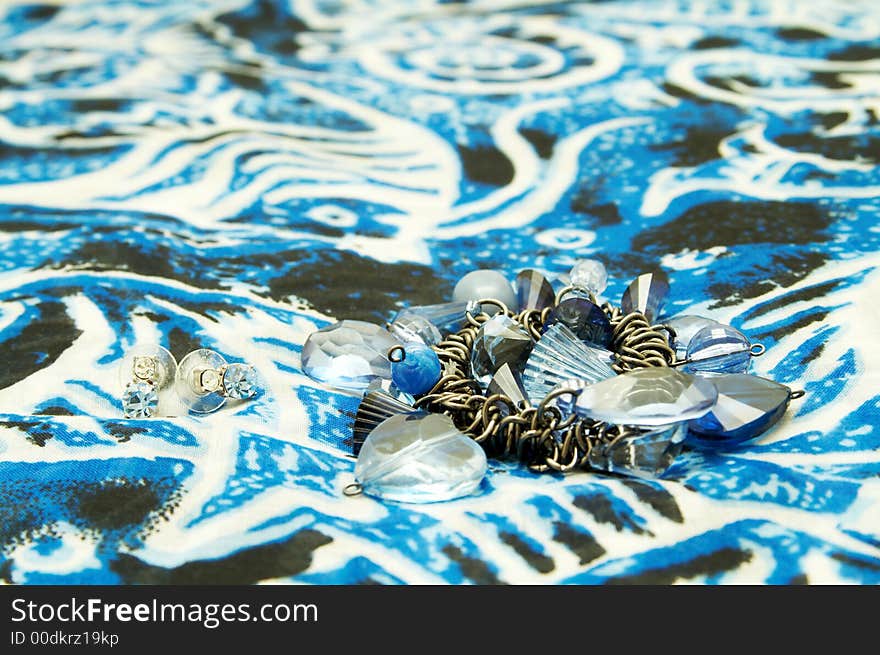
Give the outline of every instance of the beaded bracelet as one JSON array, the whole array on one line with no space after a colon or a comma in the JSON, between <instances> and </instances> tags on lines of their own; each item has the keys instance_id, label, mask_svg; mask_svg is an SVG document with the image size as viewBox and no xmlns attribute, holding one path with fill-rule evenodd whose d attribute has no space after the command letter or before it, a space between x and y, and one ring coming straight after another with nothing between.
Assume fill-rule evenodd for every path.
<instances>
[{"instance_id":1,"label":"beaded bracelet","mask_svg":"<svg viewBox=\"0 0 880 655\"><path fill-rule=\"evenodd\" d=\"M691 445L716 448L758 437L781 417L790 400L804 394L772 381L745 374L751 358L764 353L762 344L753 344L738 330L703 317L685 316L654 323L670 286L663 272L646 273L629 284L618 307L595 299L604 288L604 267L594 260L580 260L572 270L567 284L557 292L537 270L522 271L516 279L518 312L513 312L501 297L466 297L443 305L406 308L385 328L357 321L343 321L311 335L303 350L303 370L316 379L352 389L369 383L354 418L351 448L359 457L355 483L347 488L348 495L362 491L388 499L419 502L452 498L473 491L482 479L480 457L515 457L535 473L585 470L650 477L663 475L681 451L687 438ZM327 343L336 363L352 355L370 362L371 374L355 380L327 371ZM417 478L455 447L462 453L461 470L447 470L426 485ZM505 296L510 285L502 278L487 286ZM354 330L358 338L341 338L342 330Z\"/></svg>"}]
</instances>

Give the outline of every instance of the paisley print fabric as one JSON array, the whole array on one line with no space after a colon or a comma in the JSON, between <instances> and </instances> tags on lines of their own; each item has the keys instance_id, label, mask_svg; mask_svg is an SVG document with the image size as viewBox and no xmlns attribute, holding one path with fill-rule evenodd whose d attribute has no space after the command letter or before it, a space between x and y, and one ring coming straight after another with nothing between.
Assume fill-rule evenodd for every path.
<instances>
[{"instance_id":1,"label":"paisley print fabric","mask_svg":"<svg viewBox=\"0 0 880 655\"><path fill-rule=\"evenodd\" d=\"M880 577L879 297L880 293L880 9L875 2L650 0L630 2L222 0L33 2L5 2L0 10L0 547L0 579L16 583L633 583L879 583ZM606 262L614 303L634 276L659 265L671 275L670 313L697 313L730 323L767 347L751 371L807 392L774 429L746 448L715 454L686 451L662 481L631 480L593 474L535 475L513 462L494 461L478 495L424 507L341 496L355 466L347 448L356 396L323 387L302 375L299 352L309 332L342 318L384 322L401 306L447 301L457 279L474 268L496 268L511 276L529 266L559 275L584 255ZM154 342L180 357L202 346L257 367L269 390L260 399L202 417L122 418L117 367L126 351Z\"/></svg>"}]
</instances>

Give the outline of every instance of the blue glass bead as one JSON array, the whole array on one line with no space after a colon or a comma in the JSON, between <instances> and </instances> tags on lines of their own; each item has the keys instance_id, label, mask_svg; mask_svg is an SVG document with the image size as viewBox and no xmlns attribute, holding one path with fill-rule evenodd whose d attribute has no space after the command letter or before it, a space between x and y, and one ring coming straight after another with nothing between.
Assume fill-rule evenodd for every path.
<instances>
[{"instance_id":1,"label":"blue glass bead","mask_svg":"<svg viewBox=\"0 0 880 655\"><path fill-rule=\"evenodd\" d=\"M374 428L390 417L401 414L424 414L402 399L377 388L373 388L367 391L361 400L356 413L353 427L351 444L353 454L358 455L364 442Z\"/></svg>"},{"instance_id":2,"label":"blue glass bead","mask_svg":"<svg viewBox=\"0 0 880 655\"><path fill-rule=\"evenodd\" d=\"M436 353L429 347L417 342L405 343L403 359L398 361L392 360L391 374L393 383L401 390L414 395L420 395L430 390L440 378L442 369L440 361Z\"/></svg>"},{"instance_id":3,"label":"blue glass bead","mask_svg":"<svg viewBox=\"0 0 880 655\"><path fill-rule=\"evenodd\" d=\"M666 367L650 367L635 370L591 384L581 391L574 406L574 411L581 417L604 421L616 425L655 426L679 423L700 417L710 411L717 401L718 391L709 380L677 371Z\"/></svg>"},{"instance_id":4,"label":"blue glass bead","mask_svg":"<svg viewBox=\"0 0 880 655\"><path fill-rule=\"evenodd\" d=\"M389 332L396 338L402 342L421 342L429 346L439 344L443 337L440 330L426 318L404 310L398 314L394 321L388 327Z\"/></svg>"},{"instance_id":5,"label":"blue glass bead","mask_svg":"<svg viewBox=\"0 0 880 655\"><path fill-rule=\"evenodd\" d=\"M536 309L541 310L547 307L552 307L555 302L555 293L551 284L540 272L533 269L525 269L518 274L515 281L517 293L518 307L520 311L527 309Z\"/></svg>"},{"instance_id":6,"label":"blue glass bead","mask_svg":"<svg viewBox=\"0 0 880 655\"><path fill-rule=\"evenodd\" d=\"M562 323L556 323L547 329L530 354L523 372L522 379L530 400L537 406L557 385L572 386L568 382L574 380L584 380L592 383L614 376L616 372L611 368L612 352L591 347L582 341Z\"/></svg>"},{"instance_id":7,"label":"blue glass bead","mask_svg":"<svg viewBox=\"0 0 880 655\"><path fill-rule=\"evenodd\" d=\"M671 341L676 353L677 360L685 360L687 353L687 349L693 337L701 330L706 327L712 327L720 325L717 321L707 318L695 315L682 315L666 320L664 323L675 331L675 338Z\"/></svg>"},{"instance_id":8,"label":"blue glass bead","mask_svg":"<svg viewBox=\"0 0 880 655\"><path fill-rule=\"evenodd\" d=\"M635 311L641 312L650 322L659 316L665 303L669 290L669 283L668 276L662 271L657 271L641 275L629 285L622 296L621 309L625 315Z\"/></svg>"},{"instance_id":9,"label":"blue glass bead","mask_svg":"<svg viewBox=\"0 0 880 655\"><path fill-rule=\"evenodd\" d=\"M758 437L769 429L783 416L791 398L791 388L758 376L743 374L715 375L708 378L718 389L718 401L708 413L690 422L688 442L702 448L730 447Z\"/></svg>"},{"instance_id":10,"label":"blue glass bead","mask_svg":"<svg viewBox=\"0 0 880 655\"><path fill-rule=\"evenodd\" d=\"M545 330L558 323L564 324L570 330L580 339L604 348L610 346L612 338L612 327L610 321L604 311L597 305L585 298L568 296L548 313L545 324Z\"/></svg>"},{"instance_id":11,"label":"blue glass bead","mask_svg":"<svg viewBox=\"0 0 880 655\"><path fill-rule=\"evenodd\" d=\"M745 373L748 369L751 357L751 343L746 336L731 326L719 324L712 326L708 326L698 331L692 338L687 348L686 357L689 362L683 365L682 370L691 373Z\"/></svg>"},{"instance_id":12,"label":"blue glass bead","mask_svg":"<svg viewBox=\"0 0 880 655\"><path fill-rule=\"evenodd\" d=\"M534 343L528 332L518 323L508 316L499 314L484 322L476 334L471 350L471 369L473 376L483 388L487 387L495 373L505 364L510 364L518 370L532 348Z\"/></svg>"}]
</instances>

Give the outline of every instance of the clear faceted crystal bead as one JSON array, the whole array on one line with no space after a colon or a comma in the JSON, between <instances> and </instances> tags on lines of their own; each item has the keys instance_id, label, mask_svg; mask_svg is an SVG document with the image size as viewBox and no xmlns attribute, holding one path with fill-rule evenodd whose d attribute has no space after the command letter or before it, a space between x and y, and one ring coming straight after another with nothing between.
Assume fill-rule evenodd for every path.
<instances>
[{"instance_id":1,"label":"clear faceted crystal bead","mask_svg":"<svg viewBox=\"0 0 880 655\"><path fill-rule=\"evenodd\" d=\"M375 378L391 378L391 366L386 354L390 348L400 344L387 330L375 324L354 320L344 320L310 334L304 345L301 358L303 371L314 380L336 387L357 390L365 389Z\"/></svg>"},{"instance_id":2,"label":"clear faceted crystal bead","mask_svg":"<svg viewBox=\"0 0 880 655\"><path fill-rule=\"evenodd\" d=\"M708 412L717 400L718 393L714 385L708 380L665 367L651 367L632 371L598 382L582 390L575 404L575 412L581 417L604 421L616 425L651 426L670 424L697 418Z\"/></svg>"},{"instance_id":3,"label":"clear faceted crystal bead","mask_svg":"<svg viewBox=\"0 0 880 655\"><path fill-rule=\"evenodd\" d=\"M403 309L388 327L390 333L402 343L417 341L429 346L438 344L443 338L440 330L432 323L428 319Z\"/></svg>"},{"instance_id":4,"label":"clear faceted crystal bead","mask_svg":"<svg viewBox=\"0 0 880 655\"><path fill-rule=\"evenodd\" d=\"M240 400L253 398L259 393L259 383L257 377L256 371L251 365L234 363L228 365L223 375L222 383L228 397Z\"/></svg>"},{"instance_id":5,"label":"clear faceted crystal bead","mask_svg":"<svg viewBox=\"0 0 880 655\"><path fill-rule=\"evenodd\" d=\"M593 447L589 454L589 463L592 468L618 474L644 478L659 477L668 470L682 449L687 430L686 423L679 423L671 425L661 426L653 430L630 436L626 436L608 443L600 443Z\"/></svg>"},{"instance_id":6,"label":"clear faceted crystal bead","mask_svg":"<svg viewBox=\"0 0 880 655\"><path fill-rule=\"evenodd\" d=\"M607 273L604 265L600 261L592 259L579 259L572 268L569 274L570 284L573 286L584 289L595 295L602 293L607 286Z\"/></svg>"},{"instance_id":7,"label":"clear faceted crystal bead","mask_svg":"<svg viewBox=\"0 0 880 655\"><path fill-rule=\"evenodd\" d=\"M529 356L523 372L523 382L529 397L533 404L538 404L558 385L574 380L582 380L592 383L617 375L611 367L612 352L589 346L583 342L563 324L559 323L548 328L537 343Z\"/></svg>"},{"instance_id":8,"label":"clear faceted crystal bead","mask_svg":"<svg viewBox=\"0 0 880 655\"><path fill-rule=\"evenodd\" d=\"M395 415L385 420L372 430L361 448L355 468L355 477L365 493L392 501L416 503L438 502L471 494L478 488L487 470L485 451L470 438L457 429L450 418L444 415L419 413Z\"/></svg>"},{"instance_id":9,"label":"clear faceted crystal bead","mask_svg":"<svg viewBox=\"0 0 880 655\"><path fill-rule=\"evenodd\" d=\"M677 359L682 360L686 358L687 353L687 349L694 335L702 329L706 327L719 325L718 322L708 318L694 315L682 315L666 320L665 324L674 330L675 334L672 344L675 350Z\"/></svg>"},{"instance_id":10,"label":"clear faceted crystal bead","mask_svg":"<svg viewBox=\"0 0 880 655\"><path fill-rule=\"evenodd\" d=\"M516 287L519 312L526 309L542 309L552 306L555 301L555 293L552 286L540 272L533 269L525 269L516 276Z\"/></svg>"},{"instance_id":11,"label":"clear faceted crystal bead","mask_svg":"<svg viewBox=\"0 0 880 655\"><path fill-rule=\"evenodd\" d=\"M415 398L410 394L399 389L390 378L376 378L367 385L366 390L367 393L374 391L378 392L382 392L394 398L403 403L411 405L415 404Z\"/></svg>"},{"instance_id":12,"label":"clear faceted crystal bead","mask_svg":"<svg viewBox=\"0 0 880 655\"><path fill-rule=\"evenodd\" d=\"M124 417L137 419L142 418L149 418L154 415L158 406L159 399L155 385L150 382L142 381L133 381L126 386L124 390L122 400Z\"/></svg>"},{"instance_id":13,"label":"clear faceted crystal bead","mask_svg":"<svg viewBox=\"0 0 880 655\"><path fill-rule=\"evenodd\" d=\"M401 322L405 324L410 317L414 316L428 321L443 334L457 331L467 324L466 312L470 311L472 314L479 313L480 309L479 303L471 301L452 301L454 302L427 305L411 306L400 311L391 323Z\"/></svg>"},{"instance_id":14,"label":"clear faceted crystal bead","mask_svg":"<svg viewBox=\"0 0 880 655\"><path fill-rule=\"evenodd\" d=\"M691 373L743 373L748 370L751 359L751 343L745 335L731 326L716 324L701 329L692 337L686 352L687 363L682 366L682 370Z\"/></svg>"},{"instance_id":15,"label":"clear faceted crystal bead","mask_svg":"<svg viewBox=\"0 0 880 655\"><path fill-rule=\"evenodd\" d=\"M708 378L718 390L718 400L708 413L690 422L690 435L687 442L706 447L728 446L741 443L759 436L777 422L785 412L791 397L791 391L789 387L764 378L745 374L715 375Z\"/></svg>"},{"instance_id":16,"label":"clear faceted crystal bead","mask_svg":"<svg viewBox=\"0 0 880 655\"><path fill-rule=\"evenodd\" d=\"M510 364L504 364L494 374L487 388L486 395L491 396L497 394L503 395L512 401L515 406L519 409L524 409L530 405L521 377L517 370L511 367ZM502 403L499 410L505 415L509 414L511 409L507 405Z\"/></svg>"},{"instance_id":17,"label":"clear faceted crystal bead","mask_svg":"<svg viewBox=\"0 0 880 655\"><path fill-rule=\"evenodd\" d=\"M621 307L624 314L628 314L634 311L642 312L650 322L658 317L665 303L669 290L668 276L662 270L641 275L629 285L622 296Z\"/></svg>"},{"instance_id":18,"label":"clear faceted crystal bead","mask_svg":"<svg viewBox=\"0 0 880 655\"><path fill-rule=\"evenodd\" d=\"M479 381L485 389L495 372L505 363L517 368L525 358L533 346L533 341L527 331L514 320L502 314L498 314L482 324L475 337L471 353L471 365L473 377Z\"/></svg>"}]
</instances>

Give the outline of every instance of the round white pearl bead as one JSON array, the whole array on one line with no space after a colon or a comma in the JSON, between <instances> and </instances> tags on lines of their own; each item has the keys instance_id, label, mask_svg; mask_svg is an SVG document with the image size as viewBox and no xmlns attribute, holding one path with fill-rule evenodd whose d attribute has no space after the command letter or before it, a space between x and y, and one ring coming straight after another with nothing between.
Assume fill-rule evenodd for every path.
<instances>
[{"instance_id":1,"label":"round white pearl bead","mask_svg":"<svg viewBox=\"0 0 880 655\"><path fill-rule=\"evenodd\" d=\"M474 301L482 299L491 298L499 300L515 312L517 307L517 299L510 282L503 274L495 270L486 269L472 271L461 278L454 288L453 301ZM494 313L491 307L486 307L490 313Z\"/></svg>"}]
</instances>

